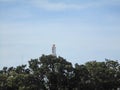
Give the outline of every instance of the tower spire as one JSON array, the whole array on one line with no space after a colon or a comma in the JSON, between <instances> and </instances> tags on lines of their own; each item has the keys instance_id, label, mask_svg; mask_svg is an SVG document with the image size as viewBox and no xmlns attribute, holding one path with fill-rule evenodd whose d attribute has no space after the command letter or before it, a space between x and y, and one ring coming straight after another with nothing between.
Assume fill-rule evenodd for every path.
<instances>
[{"instance_id":1,"label":"tower spire","mask_svg":"<svg viewBox=\"0 0 120 90\"><path fill-rule=\"evenodd\" d=\"M55 44L53 44L52 49L52 55L55 56L56 56L56 49Z\"/></svg>"}]
</instances>

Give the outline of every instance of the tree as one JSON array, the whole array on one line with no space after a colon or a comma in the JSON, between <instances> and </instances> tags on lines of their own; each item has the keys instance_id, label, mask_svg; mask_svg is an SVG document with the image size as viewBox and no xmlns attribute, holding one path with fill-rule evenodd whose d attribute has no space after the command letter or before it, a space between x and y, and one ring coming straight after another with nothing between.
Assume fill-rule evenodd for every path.
<instances>
[{"instance_id":1,"label":"tree","mask_svg":"<svg viewBox=\"0 0 120 90\"><path fill-rule=\"evenodd\" d=\"M51 90L57 90L58 88L62 90L63 89L67 88L71 88L70 83L69 85L69 81L72 77L73 68L71 63L67 61L61 57L58 57L58 58L55 56L50 55L46 56L43 55L39 60L40 60L40 65L42 69L43 67L44 71L44 75L47 80L46 85L47 83L47 87ZM57 79L54 79L55 78Z\"/></svg>"},{"instance_id":2,"label":"tree","mask_svg":"<svg viewBox=\"0 0 120 90\"><path fill-rule=\"evenodd\" d=\"M92 88L90 86L89 88L90 81L89 76L90 78L90 75L85 65L81 65L75 64L75 68L74 71L75 75L74 80L77 90L87 90Z\"/></svg>"},{"instance_id":3,"label":"tree","mask_svg":"<svg viewBox=\"0 0 120 90\"><path fill-rule=\"evenodd\" d=\"M105 89L103 87L103 83L106 79L107 74L106 73L106 67L105 62L101 62L91 61L92 62L88 62L84 65L86 66L88 71L89 71L90 75L90 82L92 86L90 86L94 88L94 90L97 90L95 89L100 90L103 89L101 90Z\"/></svg>"},{"instance_id":4,"label":"tree","mask_svg":"<svg viewBox=\"0 0 120 90\"><path fill-rule=\"evenodd\" d=\"M29 67L28 67L25 65L20 65L15 68L13 67L3 67L2 71L1 69L0 72L0 90L89 90L117 90L118 87L120 87L120 65L118 61L107 59L106 58L104 62L91 61L87 62L84 64L75 64L75 67L71 66L73 65L65 59L59 56L59 57L54 56L50 55L43 55L38 59L32 59L27 63L29 63Z\"/></svg>"},{"instance_id":5,"label":"tree","mask_svg":"<svg viewBox=\"0 0 120 90\"><path fill-rule=\"evenodd\" d=\"M106 65L106 68L107 66L106 71L108 81L107 79L104 85L104 87L111 89L118 89L116 88L120 87L120 68L119 70L120 64L119 65L118 61L111 60L109 59L105 59L106 63L105 61Z\"/></svg>"}]
</instances>

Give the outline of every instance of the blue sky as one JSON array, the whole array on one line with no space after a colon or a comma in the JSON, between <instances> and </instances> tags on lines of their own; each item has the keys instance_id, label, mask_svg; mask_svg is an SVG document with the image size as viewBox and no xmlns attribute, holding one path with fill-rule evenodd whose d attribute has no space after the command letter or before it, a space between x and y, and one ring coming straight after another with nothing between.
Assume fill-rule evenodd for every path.
<instances>
[{"instance_id":1,"label":"blue sky","mask_svg":"<svg viewBox=\"0 0 120 90\"><path fill-rule=\"evenodd\" d=\"M51 54L51 50L52 44L56 44L57 50L57 55L63 57L74 64L77 63L81 64L91 60L105 61L103 60L106 58L117 60L120 60L120 0L0 0L0 69L4 66L15 66L23 64L27 64L27 60L28 61L32 58L37 58L44 54L48 55Z\"/></svg>"}]
</instances>

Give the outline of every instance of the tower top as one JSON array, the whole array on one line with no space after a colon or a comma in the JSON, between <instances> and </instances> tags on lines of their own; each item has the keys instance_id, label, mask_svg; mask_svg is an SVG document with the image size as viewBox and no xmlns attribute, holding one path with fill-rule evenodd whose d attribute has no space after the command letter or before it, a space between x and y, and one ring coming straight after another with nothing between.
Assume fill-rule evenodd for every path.
<instances>
[{"instance_id":1,"label":"tower top","mask_svg":"<svg viewBox=\"0 0 120 90\"><path fill-rule=\"evenodd\" d=\"M55 44L53 44L52 49L52 55L55 56L56 56L56 49Z\"/></svg>"}]
</instances>

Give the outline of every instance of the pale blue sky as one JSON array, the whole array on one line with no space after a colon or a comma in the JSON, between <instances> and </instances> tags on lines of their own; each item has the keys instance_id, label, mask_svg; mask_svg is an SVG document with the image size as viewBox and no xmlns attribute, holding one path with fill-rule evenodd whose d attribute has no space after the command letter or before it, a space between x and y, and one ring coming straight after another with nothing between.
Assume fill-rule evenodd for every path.
<instances>
[{"instance_id":1,"label":"pale blue sky","mask_svg":"<svg viewBox=\"0 0 120 90\"><path fill-rule=\"evenodd\" d=\"M0 69L4 66L18 66L16 65L26 64L29 59L33 58L37 58L44 54L48 55L51 54L51 50L52 44L56 43L57 51L57 55L65 58L69 61L73 63L80 63L78 64L84 63L90 60L95 60L102 61L106 58L117 60L120 60L120 0L0 0Z\"/></svg>"}]
</instances>

